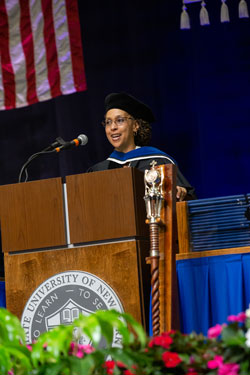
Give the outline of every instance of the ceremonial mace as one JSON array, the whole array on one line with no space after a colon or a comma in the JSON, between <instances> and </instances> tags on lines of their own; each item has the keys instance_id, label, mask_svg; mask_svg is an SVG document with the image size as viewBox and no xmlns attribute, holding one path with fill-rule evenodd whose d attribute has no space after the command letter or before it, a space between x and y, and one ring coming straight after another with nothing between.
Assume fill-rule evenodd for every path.
<instances>
[{"instance_id":1,"label":"ceremonial mace","mask_svg":"<svg viewBox=\"0 0 250 375\"><path fill-rule=\"evenodd\" d=\"M146 262L151 265L151 286L152 304L151 308L152 314L152 318L153 336L159 335L160 331L160 311L159 288L159 261L160 257L159 248L159 227L161 220L160 216L163 198L163 191L162 189L164 177L162 171L155 168L157 161L152 161L150 170L146 170L144 175L145 193L144 199L145 201L147 217L146 222L149 226L150 240L150 256L146 258Z\"/></svg>"}]
</instances>

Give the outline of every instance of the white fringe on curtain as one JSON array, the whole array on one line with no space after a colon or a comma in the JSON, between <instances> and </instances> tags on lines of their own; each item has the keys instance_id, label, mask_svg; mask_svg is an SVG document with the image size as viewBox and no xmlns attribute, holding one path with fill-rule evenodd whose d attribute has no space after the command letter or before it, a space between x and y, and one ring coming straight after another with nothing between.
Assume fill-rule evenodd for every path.
<instances>
[{"instance_id":1,"label":"white fringe on curtain","mask_svg":"<svg viewBox=\"0 0 250 375\"><path fill-rule=\"evenodd\" d=\"M228 7L226 3L226 0L220 0L222 1L221 10L220 19L222 23L227 22L231 21L230 20L229 16L229 12Z\"/></svg>"},{"instance_id":2,"label":"white fringe on curtain","mask_svg":"<svg viewBox=\"0 0 250 375\"><path fill-rule=\"evenodd\" d=\"M205 0L201 2L200 19L200 25L205 26L203 25L208 25L210 24L208 12L205 6L206 6Z\"/></svg>"},{"instance_id":3,"label":"white fringe on curtain","mask_svg":"<svg viewBox=\"0 0 250 375\"><path fill-rule=\"evenodd\" d=\"M201 7L199 16L200 18L200 25L204 26L205 25L210 25L209 15L207 10L206 7L206 2L203 0L182 0L182 11L180 21L180 28L183 29L190 29L191 27L190 22L190 18L188 13L186 4L196 3L197 2L201 2ZM228 0L221 0L220 22L221 21L222 23L229 22L230 22L229 10L227 5L226 2ZM247 1L249 0L239 0L238 10L239 18L249 18L248 6Z\"/></svg>"},{"instance_id":4,"label":"white fringe on curtain","mask_svg":"<svg viewBox=\"0 0 250 375\"><path fill-rule=\"evenodd\" d=\"M249 18L248 8L247 3L245 0L240 0L238 9L239 11L239 18Z\"/></svg>"},{"instance_id":5,"label":"white fringe on curtain","mask_svg":"<svg viewBox=\"0 0 250 375\"><path fill-rule=\"evenodd\" d=\"M190 21L189 16L187 12L187 8L184 3L184 0L183 3L181 16L180 23L180 28L183 29L189 29L191 28L190 23Z\"/></svg>"}]
</instances>

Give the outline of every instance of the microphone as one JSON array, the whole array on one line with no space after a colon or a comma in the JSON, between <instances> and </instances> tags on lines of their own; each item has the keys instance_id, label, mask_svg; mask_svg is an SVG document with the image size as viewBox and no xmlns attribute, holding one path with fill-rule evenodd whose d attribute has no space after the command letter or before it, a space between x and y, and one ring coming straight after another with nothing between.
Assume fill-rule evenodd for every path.
<instances>
[{"instance_id":1,"label":"microphone","mask_svg":"<svg viewBox=\"0 0 250 375\"><path fill-rule=\"evenodd\" d=\"M80 134L77 138L72 140L72 141L65 142L65 143L58 147L54 148L54 152L60 152L62 150L70 149L75 147L82 146L86 145L88 142L88 137L86 135L82 134Z\"/></svg>"},{"instance_id":2,"label":"microphone","mask_svg":"<svg viewBox=\"0 0 250 375\"><path fill-rule=\"evenodd\" d=\"M18 182L20 183L22 180L23 171L26 174L24 182L28 181L28 176L27 167L31 162L34 159L40 155L45 154L56 152L58 153L59 152L64 149L68 149L79 146L79 145L83 146L87 144L88 142L88 138L85 134L80 134L77 138L72 140L72 141L65 142L61 137L56 138L56 141L54 142L49 146L43 150L32 155L27 160L22 167L20 172Z\"/></svg>"}]
</instances>

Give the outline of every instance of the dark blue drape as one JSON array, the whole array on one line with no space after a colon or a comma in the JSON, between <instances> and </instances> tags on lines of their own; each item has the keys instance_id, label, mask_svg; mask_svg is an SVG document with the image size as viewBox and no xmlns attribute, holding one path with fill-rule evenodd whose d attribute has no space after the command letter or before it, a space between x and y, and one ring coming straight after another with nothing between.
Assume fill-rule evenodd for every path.
<instances>
[{"instance_id":1,"label":"dark blue drape","mask_svg":"<svg viewBox=\"0 0 250 375\"><path fill-rule=\"evenodd\" d=\"M138 97L152 107L157 120L153 127L152 145L161 149L174 157L183 173L197 189L197 194L199 198L238 194L250 191L250 150L249 146L250 130L249 124L250 112L250 19L238 19L238 1L228 1L231 23L221 24L219 19L221 2L217 0L210 0L207 4L211 25L204 27L199 26L200 3L190 4L188 8L192 26L191 30L179 30L179 23L182 4L182 0L174 1L159 0L154 2L136 1L117 2L113 0L99 1L78 1L88 90L82 93L69 95L21 109L0 112L0 184L17 182L19 172L22 165L31 154L41 150L61 135L65 140L69 140L82 133L86 133L90 139L87 146L55 155L47 155L33 161L29 168L29 175L32 180L84 172L90 166L108 156L111 150L100 123L103 118L103 103L105 95L111 92L126 91Z\"/></svg>"},{"instance_id":2,"label":"dark blue drape","mask_svg":"<svg viewBox=\"0 0 250 375\"><path fill-rule=\"evenodd\" d=\"M4 282L0 282L0 307L6 307L5 289L5 284Z\"/></svg>"},{"instance_id":3,"label":"dark blue drape","mask_svg":"<svg viewBox=\"0 0 250 375\"><path fill-rule=\"evenodd\" d=\"M181 332L188 333L192 331L201 332L206 335L208 328L218 323L221 324L227 321L227 316L233 314L235 315L247 308L250 302L250 254L240 254L236 255L231 255L215 256L186 260L181 260L177 261L177 271L179 291L179 296L181 320Z\"/></svg>"}]
</instances>

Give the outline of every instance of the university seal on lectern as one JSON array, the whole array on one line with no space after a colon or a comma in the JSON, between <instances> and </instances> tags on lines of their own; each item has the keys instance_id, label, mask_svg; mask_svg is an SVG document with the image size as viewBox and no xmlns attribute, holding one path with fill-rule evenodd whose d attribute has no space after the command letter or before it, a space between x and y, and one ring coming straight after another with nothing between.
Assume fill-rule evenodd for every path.
<instances>
[{"instance_id":1,"label":"university seal on lectern","mask_svg":"<svg viewBox=\"0 0 250 375\"><path fill-rule=\"evenodd\" d=\"M31 295L25 307L22 315L21 322L26 334L26 342L30 343L38 338L41 333L48 331L61 324L70 325L78 318L80 314L88 315L98 310L105 310L114 309L120 312L124 311L120 300L112 288L104 281L92 274L80 271L67 271L62 273L56 274L43 282ZM114 333L113 346L120 346L119 334ZM83 345L89 343L87 337L82 336L80 340Z\"/></svg>"}]
</instances>

